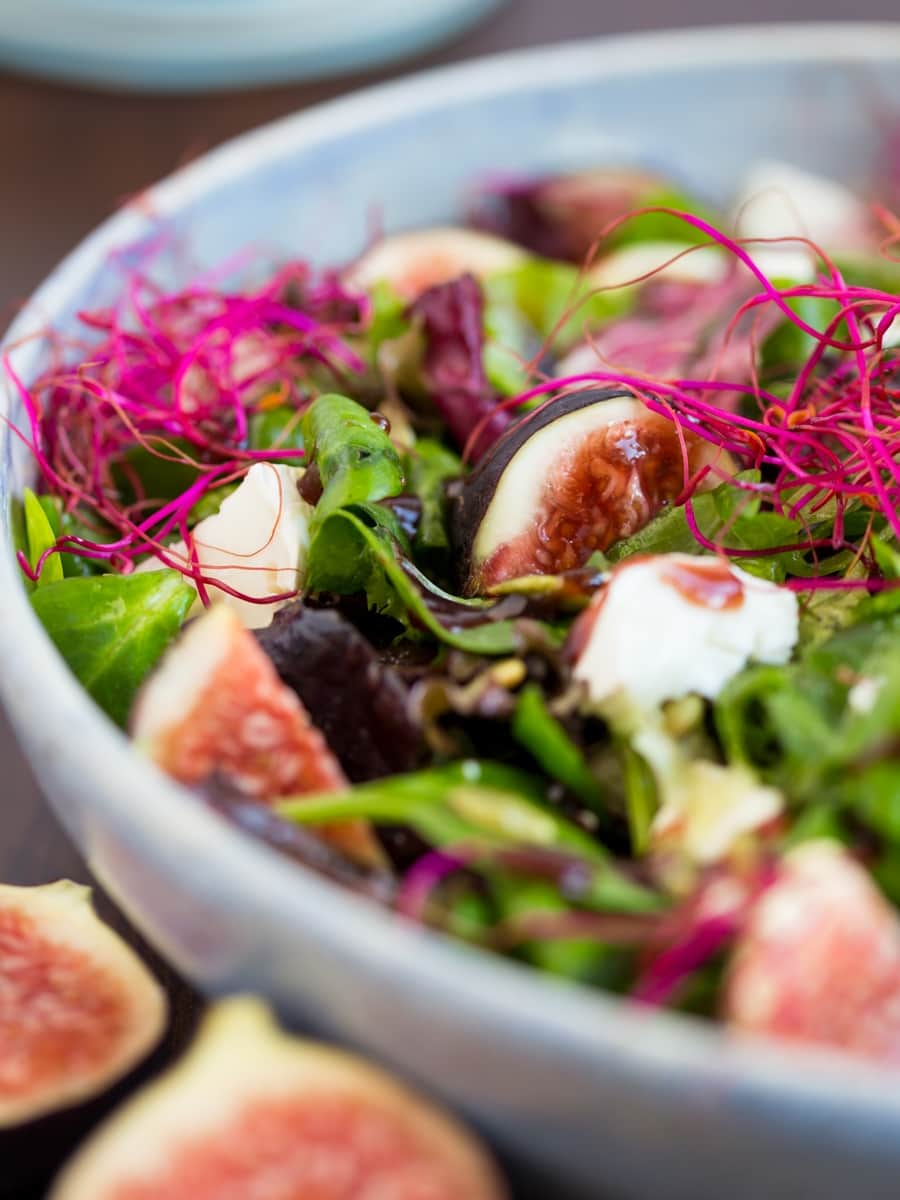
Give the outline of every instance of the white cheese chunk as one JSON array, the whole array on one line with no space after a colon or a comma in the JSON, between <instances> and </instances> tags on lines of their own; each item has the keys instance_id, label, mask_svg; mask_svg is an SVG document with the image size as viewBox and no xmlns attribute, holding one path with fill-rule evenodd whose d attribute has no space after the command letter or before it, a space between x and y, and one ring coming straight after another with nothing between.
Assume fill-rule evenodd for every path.
<instances>
[{"instance_id":1,"label":"white cheese chunk","mask_svg":"<svg viewBox=\"0 0 900 1200\"><path fill-rule=\"evenodd\" d=\"M777 664L788 660L798 635L797 598L788 590L752 576L721 560L680 554L668 554L626 561L615 569L607 586L598 594L582 618L581 639L573 676L585 684L590 705L601 712L650 712L665 701L695 693L712 700L749 661ZM733 579L731 605L720 603L713 578L711 588L703 587L702 572ZM697 595L689 596L677 583L679 577L699 580ZM711 592L707 600L699 598L704 591Z\"/></svg>"},{"instance_id":2,"label":"white cheese chunk","mask_svg":"<svg viewBox=\"0 0 900 1200\"><path fill-rule=\"evenodd\" d=\"M729 270L729 256L716 245L700 246L674 241L641 241L620 247L598 261L587 273L584 281L594 288L620 288L632 284L636 286L654 280L712 285L721 281Z\"/></svg>"},{"instance_id":3,"label":"white cheese chunk","mask_svg":"<svg viewBox=\"0 0 900 1200\"><path fill-rule=\"evenodd\" d=\"M262 598L297 591L302 585L309 540L309 521L314 510L299 494L297 486L304 473L303 469L267 463L257 463L252 466L237 489L223 501L219 511L199 522L192 531L196 557L204 576L225 584L247 596ZM262 604L240 599L210 585L208 593L211 602L228 604L247 628L260 628L269 625L275 612L285 601ZM185 543L180 542L168 548L169 557L187 558ZM152 559L149 566L154 569L159 564Z\"/></svg>"},{"instance_id":4,"label":"white cheese chunk","mask_svg":"<svg viewBox=\"0 0 900 1200\"><path fill-rule=\"evenodd\" d=\"M756 238L807 237L826 250L845 249L858 246L864 241L867 218L865 206L851 190L834 181L781 162L765 160L755 164L744 176L734 204L734 212L738 233L744 237Z\"/></svg>"},{"instance_id":5,"label":"white cheese chunk","mask_svg":"<svg viewBox=\"0 0 900 1200\"><path fill-rule=\"evenodd\" d=\"M652 723L633 736L633 745L653 770L661 803L651 826L651 842L654 846L677 850L694 863L709 864L724 858L738 842L776 820L783 811L783 798L778 790L761 784L749 769L685 756L675 741Z\"/></svg>"}]
</instances>

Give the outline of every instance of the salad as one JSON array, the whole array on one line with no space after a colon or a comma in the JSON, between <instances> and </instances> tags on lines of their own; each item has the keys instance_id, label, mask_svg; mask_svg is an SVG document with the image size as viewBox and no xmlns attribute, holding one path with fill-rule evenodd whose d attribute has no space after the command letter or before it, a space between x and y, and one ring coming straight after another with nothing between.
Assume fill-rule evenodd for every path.
<instances>
[{"instance_id":1,"label":"salad","mask_svg":"<svg viewBox=\"0 0 900 1200\"><path fill-rule=\"evenodd\" d=\"M463 224L380 237L353 261L322 271L303 261L253 266L239 285L210 272L172 292L154 282L152 263L124 277L116 304L80 316L83 339L50 335L54 362L39 380L23 380L4 363L28 421L14 432L32 449L39 482L14 512L19 561L36 615L85 689L147 756L228 821L407 919L570 980L772 1035L824 1044L900 1064L900 267L892 253L900 222L884 204L781 163L758 163L721 212L658 173L607 168L532 180L493 180L477 189Z\"/></svg>"}]
</instances>

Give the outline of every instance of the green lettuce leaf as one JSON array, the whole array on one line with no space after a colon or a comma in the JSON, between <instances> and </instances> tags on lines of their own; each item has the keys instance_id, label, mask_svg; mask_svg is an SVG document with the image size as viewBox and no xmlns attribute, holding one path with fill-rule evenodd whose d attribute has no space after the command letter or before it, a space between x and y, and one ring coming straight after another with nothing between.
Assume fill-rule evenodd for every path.
<instances>
[{"instance_id":1,"label":"green lettuce leaf","mask_svg":"<svg viewBox=\"0 0 900 1200\"><path fill-rule=\"evenodd\" d=\"M406 455L404 465L410 491L421 501L421 514L414 542L416 552L427 555L436 552L446 552L449 548L449 539L447 534L445 489L448 481L463 475L462 462L458 455L440 443L423 437Z\"/></svg>"},{"instance_id":2,"label":"green lettuce leaf","mask_svg":"<svg viewBox=\"0 0 900 1200\"><path fill-rule=\"evenodd\" d=\"M114 574L62 579L35 590L30 598L33 608L70 669L101 708L118 724L125 725L136 692L180 628L196 598L196 592L174 571L154 571L123 576Z\"/></svg>"},{"instance_id":3,"label":"green lettuce leaf","mask_svg":"<svg viewBox=\"0 0 900 1200\"><path fill-rule=\"evenodd\" d=\"M28 561L33 570L37 568L38 563L43 555L56 543L59 535L58 516L54 524L54 511L52 506L47 506L29 489L25 489L23 496L23 509ZM64 576L63 566L59 553L51 553L44 561L40 575L35 586L39 589L62 580Z\"/></svg>"},{"instance_id":4,"label":"green lettuce leaf","mask_svg":"<svg viewBox=\"0 0 900 1200\"><path fill-rule=\"evenodd\" d=\"M583 906L622 911L649 912L661 907L657 895L621 874L603 846L545 802L542 783L533 775L497 763L468 760L362 784L344 792L302 796L277 802L276 809L285 819L312 825L357 819L411 826L426 842L443 849L464 844L503 848L530 846L569 852L596 869L579 901Z\"/></svg>"}]
</instances>

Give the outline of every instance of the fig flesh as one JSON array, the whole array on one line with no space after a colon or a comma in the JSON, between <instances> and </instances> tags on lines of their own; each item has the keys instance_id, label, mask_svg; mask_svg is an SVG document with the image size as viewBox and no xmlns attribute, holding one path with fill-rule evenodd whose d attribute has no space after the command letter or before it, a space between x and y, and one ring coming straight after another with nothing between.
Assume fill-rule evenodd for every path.
<instances>
[{"instance_id":1,"label":"fig flesh","mask_svg":"<svg viewBox=\"0 0 900 1200\"><path fill-rule=\"evenodd\" d=\"M146 1055L163 1034L167 1008L163 991L130 948L94 914L89 889L68 880L30 888L0 885L0 1128L12 1127L96 1095L117 1080Z\"/></svg>"},{"instance_id":2,"label":"fig flesh","mask_svg":"<svg viewBox=\"0 0 900 1200\"><path fill-rule=\"evenodd\" d=\"M682 452L676 425L650 411L637 398L613 389L587 388L552 399L508 429L458 490L451 505L451 530L462 567L462 586L469 595L527 574L550 574L582 567L594 551L604 551L614 542L636 532L681 492L685 483ZM689 467L694 472L708 449L703 443L689 443Z\"/></svg>"},{"instance_id":3,"label":"fig flesh","mask_svg":"<svg viewBox=\"0 0 900 1200\"><path fill-rule=\"evenodd\" d=\"M348 781L321 733L312 723L298 696L283 683L253 635L227 606L215 604L185 630L141 689L132 712L132 736L139 746L169 774L184 784L197 785L217 774L251 798L268 801L282 796L343 789ZM367 823L354 822L327 830L329 838L357 860L373 864L381 857Z\"/></svg>"},{"instance_id":4,"label":"fig flesh","mask_svg":"<svg viewBox=\"0 0 900 1200\"><path fill-rule=\"evenodd\" d=\"M272 1200L463 1200L502 1200L506 1192L486 1153L459 1125L383 1073L344 1053L291 1037L277 1030L262 1002L239 997L219 1004L208 1016L194 1046L182 1063L139 1095L110 1120L65 1169L51 1193L51 1200L236 1200L257 1196Z\"/></svg>"},{"instance_id":5,"label":"fig flesh","mask_svg":"<svg viewBox=\"0 0 900 1200\"><path fill-rule=\"evenodd\" d=\"M832 1046L883 1063L900 1065L900 922L865 870L842 846L825 841L804 843L784 857L778 877L757 901L739 943L728 974L724 1016L731 1024L756 1033Z\"/></svg>"},{"instance_id":6,"label":"fig flesh","mask_svg":"<svg viewBox=\"0 0 900 1200\"><path fill-rule=\"evenodd\" d=\"M520 248L503 239L461 228L437 227L405 232L387 237L377 242L344 273L344 281L350 287L367 290L379 283L387 283L403 299L412 300L428 288L445 283L468 272L480 280L494 274L515 269L527 258Z\"/></svg>"}]
</instances>

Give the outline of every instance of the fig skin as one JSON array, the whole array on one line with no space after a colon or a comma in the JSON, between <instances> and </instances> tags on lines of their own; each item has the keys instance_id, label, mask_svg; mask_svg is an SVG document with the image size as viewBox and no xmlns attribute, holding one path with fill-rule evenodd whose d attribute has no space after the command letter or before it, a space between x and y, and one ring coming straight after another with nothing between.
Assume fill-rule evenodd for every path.
<instances>
[{"instance_id":1,"label":"fig skin","mask_svg":"<svg viewBox=\"0 0 900 1200\"><path fill-rule=\"evenodd\" d=\"M420 730L408 712L408 688L396 671L380 661L378 655L366 638L336 610L310 608L298 601L281 610L267 629L257 632L257 639L283 682L295 692L339 760L350 781L359 782L407 771L415 766L420 748Z\"/></svg>"},{"instance_id":2,"label":"fig skin","mask_svg":"<svg viewBox=\"0 0 900 1200\"><path fill-rule=\"evenodd\" d=\"M95 915L90 888L65 880L41 887L0 886L0 976L4 981L0 1004L0 1130L6 1130L99 1095L144 1058L161 1037L168 1019L165 992L127 944ZM39 1072L30 1088L14 1086L18 1071ZM24 963L39 977L25 979ZM15 1011L17 1002L28 1007L25 1013Z\"/></svg>"},{"instance_id":3,"label":"fig skin","mask_svg":"<svg viewBox=\"0 0 900 1200\"><path fill-rule=\"evenodd\" d=\"M297 695L283 684L255 637L225 605L215 605L185 629L139 692L132 715L131 730L135 742L167 773L184 784L198 785L216 774L250 797L264 801L316 791L340 791L349 785L321 732L314 726ZM355 821L323 829L323 835L353 859L373 867L383 861L380 849L367 822Z\"/></svg>"},{"instance_id":4,"label":"fig skin","mask_svg":"<svg viewBox=\"0 0 900 1200\"><path fill-rule=\"evenodd\" d=\"M377 1195L410 1200L425 1194L438 1200L503 1200L507 1193L492 1163L476 1141L449 1117L377 1069L348 1054L288 1036L276 1028L264 1003L246 996L221 1002L207 1017L193 1047L179 1065L136 1096L97 1132L60 1174L49 1200L208 1200L258 1193L277 1200L309 1195L319 1200L360 1200Z\"/></svg>"},{"instance_id":5,"label":"fig skin","mask_svg":"<svg viewBox=\"0 0 900 1200\"><path fill-rule=\"evenodd\" d=\"M553 425L590 407L601 406L613 402L633 406L636 415L614 418L608 428L623 427L623 449L616 448L617 458L611 463L610 476L633 469L640 475L637 463L644 462L658 468L662 479L663 500L673 498L684 484L677 432L662 418L644 408L631 394L616 388L587 387L556 396L515 423L495 444L466 480L457 486L450 499L450 531L459 566L461 586L467 595L521 574L543 574L583 566L591 551L590 547L580 560L544 566L534 554L540 549L538 520L541 511L535 511L531 527L525 527L510 541L499 541L485 550L479 538L508 468L516 469L515 458L535 436L546 440L546 450L542 459L544 488L565 476L571 465L553 444ZM646 508L643 520L635 510L617 514L615 508L630 500L632 488L629 481L628 496L614 495L609 502L609 527L603 537L594 537L594 548L603 550L621 537L635 532L658 511L661 503L638 486L636 508ZM594 430L581 433L581 441L563 440L566 454L577 453ZM497 566L495 557L514 545L515 566ZM652 440L671 440L663 459L653 453ZM630 525L615 529L616 516ZM529 550L523 543L530 534L534 544ZM601 432L604 422L599 418L595 431ZM538 501L544 503L544 492L539 492ZM642 431L650 444L643 444Z\"/></svg>"},{"instance_id":6,"label":"fig skin","mask_svg":"<svg viewBox=\"0 0 900 1200\"><path fill-rule=\"evenodd\" d=\"M385 906L391 904L396 890L396 880L386 871L366 868L350 859L311 829L282 818L267 805L249 798L226 780L213 776L199 787L198 794L216 812L233 825L297 863L347 889Z\"/></svg>"}]
</instances>

